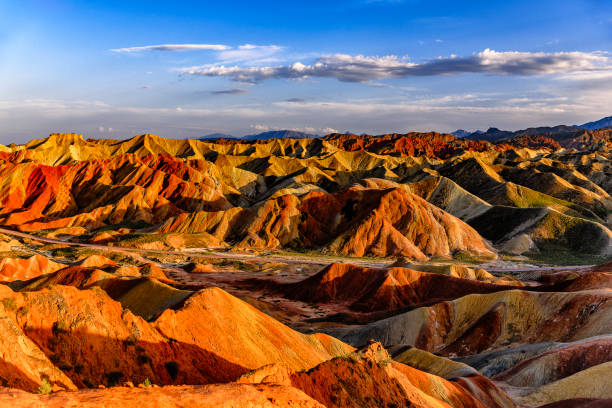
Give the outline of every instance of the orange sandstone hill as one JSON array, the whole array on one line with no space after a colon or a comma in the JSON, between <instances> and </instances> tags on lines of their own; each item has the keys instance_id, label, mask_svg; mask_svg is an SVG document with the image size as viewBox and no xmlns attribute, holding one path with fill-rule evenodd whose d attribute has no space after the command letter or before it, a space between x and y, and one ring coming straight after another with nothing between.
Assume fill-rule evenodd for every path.
<instances>
[{"instance_id":1,"label":"orange sandstone hill","mask_svg":"<svg viewBox=\"0 0 612 408\"><path fill-rule=\"evenodd\" d=\"M488 380L480 376L458 379L455 383L392 361L378 343L372 345L348 357L329 360L308 371L295 372L284 366L270 365L252 371L232 383L201 386L132 387L114 387L109 389L81 390L74 392L58 392L48 396L38 396L14 390L0 391L0 403L18 406L86 406L130 407L146 403L152 406L237 407L303 407L355 408L389 406L423 408L516 407L507 395Z\"/></svg>"},{"instance_id":2,"label":"orange sandstone hill","mask_svg":"<svg viewBox=\"0 0 612 408\"><path fill-rule=\"evenodd\" d=\"M347 151L364 150L381 154L399 154L409 156L425 156L446 159L467 151L501 151L509 149L509 145L494 145L488 142L456 138L448 134L441 134L436 132L422 133L413 132L406 134L387 134L374 137L345 134L330 134L323 139Z\"/></svg>"},{"instance_id":3,"label":"orange sandstone hill","mask_svg":"<svg viewBox=\"0 0 612 408\"><path fill-rule=\"evenodd\" d=\"M450 256L457 251L464 251L477 256L495 257L493 249L469 226L404 189L373 185L349 187L335 193L311 192L304 195L285 194L249 205L249 198L233 177L227 178L218 167L203 159L188 161L165 155L139 157L131 153L110 158L80 161L53 167L32 162L7 162L0 172L4 187L0 191L0 201L4 204L0 214L0 223L26 231L72 227L82 227L91 230L104 226L138 222L157 226L160 232L205 233L204 244L216 246L234 241L238 247L270 248L301 247L323 248L334 253L355 256L373 255L378 256L401 255L422 259L432 256ZM258 176L250 172L252 183L260 182Z\"/></svg>"},{"instance_id":4,"label":"orange sandstone hill","mask_svg":"<svg viewBox=\"0 0 612 408\"><path fill-rule=\"evenodd\" d=\"M28 393L17 389L0 389L0 405L18 408L57 408L74 407L97 408L101 407L110 408L138 408L143 406L155 408L181 408L185 407L202 408L230 408L251 407L274 408L322 408L326 407L294 387L272 384L260 384L256 385L231 383L197 386L133 387L115 387L108 389L88 389L75 392L59 392L48 395L40 395Z\"/></svg>"},{"instance_id":5,"label":"orange sandstone hill","mask_svg":"<svg viewBox=\"0 0 612 408\"><path fill-rule=\"evenodd\" d=\"M436 376L393 361L385 349L378 343L372 343L346 357L339 357L325 362L307 371L295 372L284 367L275 365L262 367L241 377L237 382L248 383L271 382L294 386L328 407L348 408L369 407L374 408L382 406L415 407L512 407L516 406L508 396L490 381L479 375L448 381Z\"/></svg>"},{"instance_id":6,"label":"orange sandstone hill","mask_svg":"<svg viewBox=\"0 0 612 408\"><path fill-rule=\"evenodd\" d=\"M387 269L374 269L345 264L332 264L315 275L302 281L286 285L283 289L288 297L313 303L348 303L351 309L359 311L388 311L403 308L401 307L436 303L445 300L453 299L474 293L488 293L511 289L512 285L502 285L478 281L474 279L464 279L439 273L430 273L417 271L406 268L395 267Z\"/></svg>"},{"instance_id":7,"label":"orange sandstone hill","mask_svg":"<svg viewBox=\"0 0 612 408\"><path fill-rule=\"evenodd\" d=\"M0 334L0 340L4 344L0 374L4 386L32 391L48 386L56 392L50 396L34 396L11 390L0 391L0 402L49 406L64 404L94 405L94 401L116 407L120 400L127 404L148 402L177 407L194 402L195 406L241 406L358 407L378 407L381 401L395 406L438 407L512 407L516 406L507 395L484 377L474 375L453 382L392 361L381 345L374 343L354 354L353 348L331 337L321 334L308 335L300 334L217 288L204 289L192 295L181 305L166 311L150 322L134 315L97 286L87 290L69 286L53 285L46 289L23 288L19 293L0 285L0 312L5 329ZM147 387L147 381L160 385L181 384L218 384L205 387ZM107 386L125 385L127 387L104 390L74 390L95 387L101 384ZM140 388L128 388L141 383Z\"/></svg>"},{"instance_id":8,"label":"orange sandstone hill","mask_svg":"<svg viewBox=\"0 0 612 408\"><path fill-rule=\"evenodd\" d=\"M15 258L5 257L0 260L0 280L5 281L24 280L36 277L42 274L46 274L54 272L66 266L58 263L57 263L41 255L36 254L31 256L28 258Z\"/></svg>"},{"instance_id":9,"label":"orange sandstone hill","mask_svg":"<svg viewBox=\"0 0 612 408\"><path fill-rule=\"evenodd\" d=\"M497 143L466 140L438 133L370 136L332 135L323 138L252 141L173 140L147 134L126 140L93 140L74 134L56 134L24 144L0 148L0 406L117 406L338 407L539 407L606 406L612 394L608 379L612 362L611 325L612 194L610 132L587 131L567 137L534 131Z\"/></svg>"},{"instance_id":10,"label":"orange sandstone hill","mask_svg":"<svg viewBox=\"0 0 612 408\"><path fill-rule=\"evenodd\" d=\"M248 210L231 210L216 214L202 213L171 218L160 227L161 231L207 232L219 240L236 239L238 247L270 248L321 248L332 253L356 256L372 255L379 256L400 255L423 260L431 256L450 256L460 250L474 255L492 258L495 254L491 247L468 225L403 189L378 189L352 186L334 194L313 192L300 197L285 195Z\"/></svg>"},{"instance_id":11,"label":"orange sandstone hill","mask_svg":"<svg viewBox=\"0 0 612 408\"><path fill-rule=\"evenodd\" d=\"M125 381L140 383L147 378L157 384L201 384L230 381L250 370L266 364L283 363L297 370L310 368L334 356L351 352L350 347L326 335L301 335L243 302L216 288L205 289L191 296L180 309L166 311L150 323L122 308L121 304L112 300L104 291L96 287L91 290L80 290L73 287L60 285L37 291L14 292L1 285L2 310L6 320L20 336L29 339L29 346L47 356L38 363L21 367L16 354L13 360L4 360L11 367L17 366L20 370L8 369L4 377L9 385L20 386L19 379L9 373L29 375L31 379L26 389L34 391L42 379L38 373L40 365L46 360L62 367L71 381L62 380L58 385L65 388L102 384L110 385Z\"/></svg>"},{"instance_id":12,"label":"orange sandstone hill","mask_svg":"<svg viewBox=\"0 0 612 408\"><path fill-rule=\"evenodd\" d=\"M91 242L153 249L182 248L186 246L289 249L306 248L348 256L378 256L401 255L416 259L463 254L474 257L494 257L497 251L543 257L553 249L605 257L612 255L612 234L607 225L607 213L612 210L611 185L607 177L609 149L605 138L590 150L535 149L457 139L450 135L412 133L405 135L362 136L338 135L312 139L274 139L263 141L221 141L173 140L147 134L122 141L85 139L76 134L57 134L22 145L12 145L0 153L0 225L25 231L41 231L54 236L64 234L81 236ZM586 232L592 239L576 240L577 231ZM167 235L145 236L157 231ZM432 185L431 178L445 182ZM496 245L494 251L486 240Z\"/></svg>"},{"instance_id":13,"label":"orange sandstone hill","mask_svg":"<svg viewBox=\"0 0 612 408\"><path fill-rule=\"evenodd\" d=\"M380 341L385 345L409 344L433 352L448 356L465 356L500 349L511 345L563 341L573 341L610 333L609 320L612 313L612 299L610 291L606 289L572 292L530 292L515 289L487 294L473 294L450 301L444 301L432 306L420 308L360 327L335 330L333 334L354 345L365 344L370 338Z\"/></svg>"}]
</instances>

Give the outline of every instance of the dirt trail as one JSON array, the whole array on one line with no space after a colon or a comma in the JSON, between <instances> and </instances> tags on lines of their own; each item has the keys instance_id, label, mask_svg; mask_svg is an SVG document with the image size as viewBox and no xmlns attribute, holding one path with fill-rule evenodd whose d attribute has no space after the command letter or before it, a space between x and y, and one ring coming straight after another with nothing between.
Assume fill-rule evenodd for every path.
<instances>
[{"instance_id":1,"label":"dirt trail","mask_svg":"<svg viewBox=\"0 0 612 408\"><path fill-rule=\"evenodd\" d=\"M332 263L348 263L373 268L382 268L390 266L394 261L393 259L383 260L367 260L359 258L326 256L321 258L296 255L262 255L228 252L219 252L205 248L193 248L183 251L159 250L121 247L75 242L65 239L56 239L40 237L26 233L3 228L0 228L0 233L22 238L27 238L46 243L85 247L104 251L127 252L144 254L153 253L164 255L193 256L211 259L233 259L239 261L272 262L277 262L297 264L328 265ZM490 272L504 273L515 272L542 271L557 271L592 267L593 265L565 266L542 266L526 264L514 264L508 261L497 261L490 263L486 263L478 266ZM428 262L415 262L415 264L425 264ZM436 262L441 265L445 262Z\"/></svg>"},{"instance_id":2,"label":"dirt trail","mask_svg":"<svg viewBox=\"0 0 612 408\"><path fill-rule=\"evenodd\" d=\"M0 228L0 233L17 237L30 239L46 243L85 247L104 251L127 252L146 254L154 253L164 255L195 256L212 259L233 259L243 261L270 262L278 262L300 264L305 264L326 265L337 262L342 263L350 263L370 267L385 267L391 264L394 260L383 260L377 261L354 258L331 257L327 257L320 259L310 257L294 256L272 255L260 255L229 252L217 252L204 248L199 249L195 248L191 248L187 251L179 251L147 249L120 247L76 242L65 240L39 237L34 235L3 228Z\"/></svg>"}]
</instances>

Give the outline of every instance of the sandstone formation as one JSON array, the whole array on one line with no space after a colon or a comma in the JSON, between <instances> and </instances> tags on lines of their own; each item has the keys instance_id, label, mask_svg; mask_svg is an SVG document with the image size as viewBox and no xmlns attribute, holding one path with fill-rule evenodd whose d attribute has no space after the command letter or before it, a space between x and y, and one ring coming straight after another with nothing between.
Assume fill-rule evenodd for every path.
<instances>
[{"instance_id":1,"label":"sandstone formation","mask_svg":"<svg viewBox=\"0 0 612 408\"><path fill-rule=\"evenodd\" d=\"M334 356L349 353L352 348L324 334L306 336L294 331L243 302L216 288L204 289L190 297L178 311L167 309L156 319L149 323L125 309L97 286L84 290L69 286L55 285L49 289L15 292L1 285L5 318L17 334L34 342L39 348L34 347L63 368L69 378L78 386L117 383L121 380L139 383L148 378L156 384L203 384L221 381L230 381L249 370L268 364L281 362L295 369L307 369ZM31 385L40 385L41 378L36 378ZM106 289L112 294L113 287Z\"/></svg>"},{"instance_id":2,"label":"sandstone formation","mask_svg":"<svg viewBox=\"0 0 612 408\"><path fill-rule=\"evenodd\" d=\"M126 140L93 140L74 134L56 134L21 145L0 146L0 406L118 406L337 407L596 407L609 405L612 352L612 233L611 130L579 130L575 126L508 132L490 129L481 141L432 132L370 136L336 134L310 139L227 140L174 140L146 134Z\"/></svg>"},{"instance_id":3,"label":"sandstone formation","mask_svg":"<svg viewBox=\"0 0 612 408\"><path fill-rule=\"evenodd\" d=\"M4 281L25 280L57 271L65 266L55 262L43 256L36 254L38 255L33 255L28 258L2 258L0 261L0 280Z\"/></svg>"},{"instance_id":4,"label":"sandstone formation","mask_svg":"<svg viewBox=\"0 0 612 408\"><path fill-rule=\"evenodd\" d=\"M407 306L416 306L428 303L435 303L460 297L473 293L487 293L511 289L510 285L500 285L478 282L475 277L465 279L438 273L428 273L405 268L372 269L346 264L332 264L320 272L306 280L287 285L283 289L288 297L312 303L348 303L350 308L359 311L388 311L398 309Z\"/></svg>"},{"instance_id":5,"label":"sandstone formation","mask_svg":"<svg viewBox=\"0 0 612 408\"><path fill-rule=\"evenodd\" d=\"M73 134L56 134L2 151L0 177L0 224L26 231L47 230L49 234L87 235L90 242L151 249L202 247L308 248L352 256L379 256L402 255L417 259L451 255L460 250L477 257L494 255L480 235L512 254L536 253L556 248L603 256L612 254L612 234L607 226L607 213L612 210L611 185L607 179L608 163L598 159L609 154L605 142L596 153L587 149L574 153L549 145L517 142L495 144L455 138L447 134L415 134L378 136L333 135L320 139L273 139L262 141L217 141L171 140L148 134L123 141L94 140ZM609 140L609 132L582 131L581 135L593 135L591 142ZM505 226L502 220L519 220L520 224ZM125 226L137 229L119 234L114 233ZM590 240L577 240L578 234L589 234ZM150 236L153 230L167 235ZM472 229L454 217L469 223Z\"/></svg>"},{"instance_id":6,"label":"sandstone formation","mask_svg":"<svg viewBox=\"0 0 612 408\"><path fill-rule=\"evenodd\" d=\"M295 372L279 366L268 366L242 377L239 381L248 383L271 382L291 385L302 390L307 394L328 407L364 407L397 406L432 407L515 407L514 403L500 390L485 378L467 378L456 383L447 381L441 378L393 361L379 343L373 343L345 357L336 358L323 363L305 372ZM484 386L481 392L469 392L480 386ZM338 377L343 379L340 384L336 383Z\"/></svg>"},{"instance_id":7,"label":"sandstone formation","mask_svg":"<svg viewBox=\"0 0 612 408\"><path fill-rule=\"evenodd\" d=\"M341 339L355 345L363 344L370 338L380 341L385 345L404 344L414 345L419 348L449 356L463 356L517 344L557 341L572 341L609 333L609 322L612 315L612 299L609 290L598 290L563 293L557 292L550 293L510 290L480 295L468 295L452 301L440 302L433 306L421 308L358 328L334 331Z\"/></svg>"},{"instance_id":8,"label":"sandstone formation","mask_svg":"<svg viewBox=\"0 0 612 408\"><path fill-rule=\"evenodd\" d=\"M0 404L4 406L36 408L57 408L74 407L97 408L102 406L106 408L128 408L145 406L155 408L179 408L183 407L204 408L245 408L250 407L273 408L323 408L324 406L293 387L271 384L259 385L237 384L217 384L198 386L174 386L141 388L117 387L102 389L81 390L77 392L60 392L49 395L36 395L13 389L1 389L0 394Z\"/></svg>"}]
</instances>

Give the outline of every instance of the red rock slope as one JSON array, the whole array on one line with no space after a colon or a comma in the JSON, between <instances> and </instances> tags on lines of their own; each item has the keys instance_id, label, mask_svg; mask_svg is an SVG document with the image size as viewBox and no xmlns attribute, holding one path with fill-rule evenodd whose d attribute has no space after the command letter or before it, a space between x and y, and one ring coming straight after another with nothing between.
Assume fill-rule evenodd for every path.
<instances>
[{"instance_id":1,"label":"red rock slope","mask_svg":"<svg viewBox=\"0 0 612 408\"><path fill-rule=\"evenodd\" d=\"M404 307L421 305L425 303L430 304L445 300L450 300L474 293L489 293L514 288L508 285L499 285L468 279L463 279L443 274L421 272L406 268L395 267L387 269L375 269L346 264L333 263L315 275L302 281L284 286L283 290L288 297L310 303L333 303L348 304L351 309L358 311L390 311Z\"/></svg>"}]
</instances>

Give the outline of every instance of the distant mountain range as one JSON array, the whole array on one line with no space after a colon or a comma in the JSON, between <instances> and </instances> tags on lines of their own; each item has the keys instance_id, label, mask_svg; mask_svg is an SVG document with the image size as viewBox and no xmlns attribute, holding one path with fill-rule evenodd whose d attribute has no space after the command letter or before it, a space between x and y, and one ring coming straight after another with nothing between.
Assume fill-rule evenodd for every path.
<instances>
[{"instance_id":1,"label":"distant mountain range","mask_svg":"<svg viewBox=\"0 0 612 408\"><path fill-rule=\"evenodd\" d=\"M474 132L470 132L460 129L451 133L454 137L465 138L475 140L483 140L491 142L495 142L518 137L540 135L549 137L556 139L560 137L574 135L585 130L598 130L612 127L612 116L610 116L596 121L590 122L580 125L566 126L568 125L560 125L552 127L541 127L531 128L515 131L507 131L492 127L485 131L478 130Z\"/></svg>"},{"instance_id":2,"label":"distant mountain range","mask_svg":"<svg viewBox=\"0 0 612 408\"><path fill-rule=\"evenodd\" d=\"M550 137L566 134L579 132L585 130L574 126L559 125L554 127L543 127L531 128L515 131L507 131L496 128L490 128L484 132L475 132L466 137L469 139L476 140L483 140L491 142L495 142L521 136L525 136L542 135Z\"/></svg>"},{"instance_id":3,"label":"distant mountain range","mask_svg":"<svg viewBox=\"0 0 612 408\"><path fill-rule=\"evenodd\" d=\"M612 127L612 116L611 116L603 118L597 121L589 122L582 125L576 126L583 129L591 130L595 130L599 129Z\"/></svg>"},{"instance_id":4,"label":"distant mountain range","mask_svg":"<svg viewBox=\"0 0 612 408\"><path fill-rule=\"evenodd\" d=\"M227 134L219 133L214 133L200 138L200 140L230 139L247 140L257 140L280 139L284 139L288 138L295 139L300 139L320 137L318 136L320 135L310 134L303 132L291 130L276 130L274 131L269 131L256 134L247 135L242 137L239 137Z\"/></svg>"},{"instance_id":5,"label":"distant mountain range","mask_svg":"<svg viewBox=\"0 0 612 408\"><path fill-rule=\"evenodd\" d=\"M462 129L459 129L451 133L451 135L452 135L459 138L466 138L471 135L474 134L479 134L483 133L482 131L478 130L474 132L467 131Z\"/></svg>"},{"instance_id":6,"label":"distant mountain range","mask_svg":"<svg viewBox=\"0 0 612 408\"><path fill-rule=\"evenodd\" d=\"M612 127L612 116L595 121L573 126L562 125L551 127L543 127L531 128L515 131L507 131L492 127L485 131L479 130L472 132L462 129L458 129L450 134L458 138L465 138L473 140L483 140L491 142L495 142L518 137L540 135L555 138L566 135L572 135L583 130L597 130ZM249 141L256 140L281 139L295 139L316 138L320 135L291 130L274 130L240 137L228 134L220 133L214 133L201 137L200 140L232 139Z\"/></svg>"},{"instance_id":7,"label":"distant mountain range","mask_svg":"<svg viewBox=\"0 0 612 408\"><path fill-rule=\"evenodd\" d=\"M209 140L228 139L243 139L240 137L234 136L229 134L219 133L213 133L199 138L199 140Z\"/></svg>"}]
</instances>

